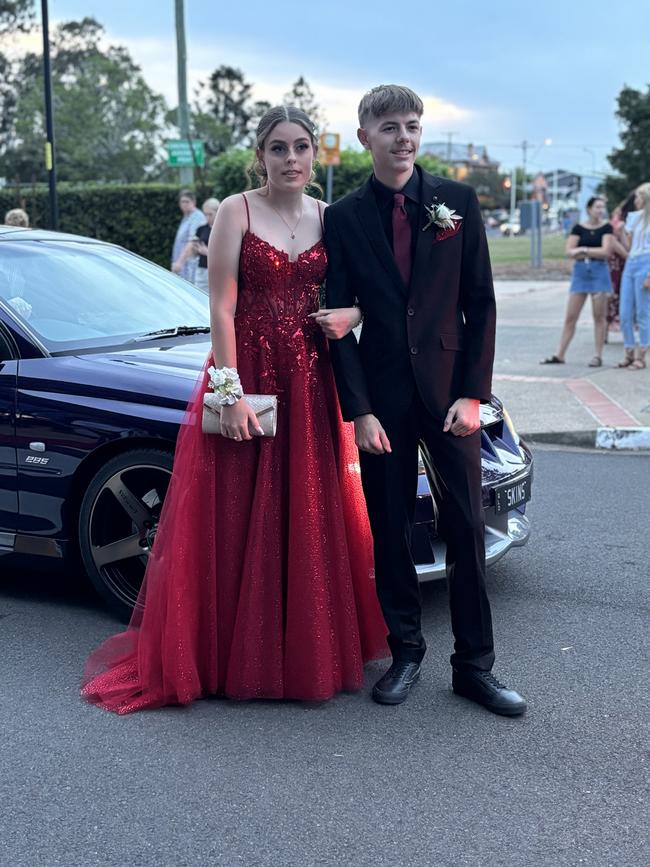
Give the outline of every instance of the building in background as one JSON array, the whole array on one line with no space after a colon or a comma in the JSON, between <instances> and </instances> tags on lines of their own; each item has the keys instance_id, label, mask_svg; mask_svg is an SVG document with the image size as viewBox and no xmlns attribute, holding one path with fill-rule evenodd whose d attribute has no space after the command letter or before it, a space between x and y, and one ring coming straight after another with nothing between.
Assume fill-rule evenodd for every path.
<instances>
[{"instance_id":1,"label":"building in background","mask_svg":"<svg viewBox=\"0 0 650 867\"><path fill-rule=\"evenodd\" d=\"M449 142L434 142L421 144L420 152L424 154L431 154L449 165L454 179L458 181L464 181L473 172L479 170L498 173L499 163L489 157L485 146L476 146L472 144L456 144Z\"/></svg>"}]
</instances>

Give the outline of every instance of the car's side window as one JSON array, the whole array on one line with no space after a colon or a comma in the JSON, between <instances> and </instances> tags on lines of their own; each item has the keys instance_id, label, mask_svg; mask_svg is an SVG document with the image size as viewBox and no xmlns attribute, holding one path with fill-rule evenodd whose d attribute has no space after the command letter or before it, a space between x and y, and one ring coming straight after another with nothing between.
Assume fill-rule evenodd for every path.
<instances>
[{"instance_id":1,"label":"car's side window","mask_svg":"<svg viewBox=\"0 0 650 867\"><path fill-rule=\"evenodd\" d=\"M14 359L16 357L16 353L13 344L1 322L0 325L0 362Z\"/></svg>"}]
</instances>

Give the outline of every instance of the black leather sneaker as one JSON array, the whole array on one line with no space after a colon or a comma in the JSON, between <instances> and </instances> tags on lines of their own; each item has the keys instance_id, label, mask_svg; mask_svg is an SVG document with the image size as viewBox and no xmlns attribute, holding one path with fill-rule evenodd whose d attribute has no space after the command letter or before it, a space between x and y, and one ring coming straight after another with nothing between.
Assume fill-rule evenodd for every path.
<instances>
[{"instance_id":1,"label":"black leather sneaker","mask_svg":"<svg viewBox=\"0 0 650 867\"><path fill-rule=\"evenodd\" d=\"M378 703L395 705L403 702L407 698L411 688L420 677L420 663L409 661L395 661L375 685L372 692L373 699Z\"/></svg>"},{"instance_id":2,"label":"black leather sneaker","mask_svg":"<svg viewBox=\"0 0 650 867\"><path fill-rule=\"evenodd\" d=\"M455 693L480 704L492 712L507 716L517 716L523 714L527 708L526 701L515 691L508 688L489 672L477 670L467 670L459 671L454 668L452 676L452 686Z\"/></svg>"}]
</instances>

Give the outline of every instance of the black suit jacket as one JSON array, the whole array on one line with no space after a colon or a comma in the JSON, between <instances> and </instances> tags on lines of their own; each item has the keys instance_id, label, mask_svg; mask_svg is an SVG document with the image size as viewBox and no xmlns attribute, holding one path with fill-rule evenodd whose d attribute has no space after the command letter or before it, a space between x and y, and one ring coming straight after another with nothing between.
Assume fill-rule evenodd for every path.
<instances>
[{"instance_id":1,"label":"black suit jacket","mask_svg":"<svg viewBox=\"0 0 650 867\"><path fill-rule=\"evenodd\" d=\"M452 402L460 397L490 400L494 351L496 310L488 248L477 197L470 186L434 176L416 166L421 182L420 213L410 285L405 285L383 231L371 182L325 209L325 238L328 255L326 294L328 307L350 306L358 299L365 316L359 343L352 332L340 341L329 342L342 412L346 421L372 411L381 421L395 418L409 407L416 389L432 416L443 420ZM431 227L423 231L427 218L425 207L435 201L456 211L463 218L453 232Z\"/></svg>"}]
</instances>

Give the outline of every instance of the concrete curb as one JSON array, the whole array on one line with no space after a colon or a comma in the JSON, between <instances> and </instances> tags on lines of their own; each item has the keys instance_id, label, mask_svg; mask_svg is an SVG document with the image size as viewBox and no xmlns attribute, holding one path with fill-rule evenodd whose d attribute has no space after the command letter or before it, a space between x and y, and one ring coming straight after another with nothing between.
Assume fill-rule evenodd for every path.
<instances>
[{"instance_id":1,"label":"concrete curb","mask_svg":"<svg viewBox=\"0 0 650 867\"><path fill-rule=\"evenodd\" d=\"M614 449L650 449L650 427L646 426L630 427L625 428L621 427L612 428L608 427L602 427L598 429L595 443L597 448Z\"/></svg>"},{"instance_id":2,"label":"concrete curb","mask_svg":"<svg viewBox=\"0 0 650 867\"><path fill-rule=\"evenodd\" d=\"M650 427L644 426L637 427L601 427L592 430L525 433L520 433L521 438L528 442L537 442L593 449L594 448L616 450L650 450Z\"/></svg>"},{"instance_id":3,"label":"concrete curb","mask_svg":"<svg viewBox=\"0 0 650 867\"><path fill-rule=\"evenodd\" d=\"M519 432L520 437L525 441L529 443L545 443L557 445L564 445L585 448L594 448L597 431L595 430L544 432L527 433Z\"/></svg>"}]
</instances>

